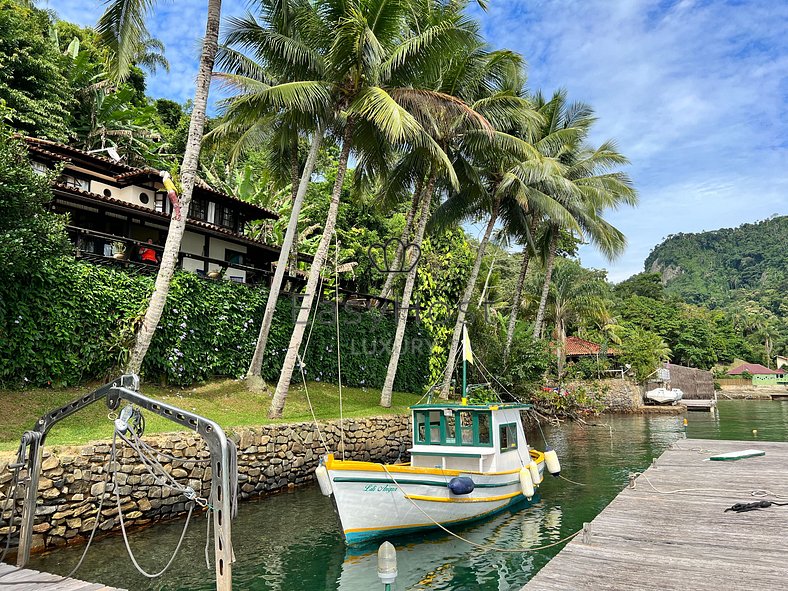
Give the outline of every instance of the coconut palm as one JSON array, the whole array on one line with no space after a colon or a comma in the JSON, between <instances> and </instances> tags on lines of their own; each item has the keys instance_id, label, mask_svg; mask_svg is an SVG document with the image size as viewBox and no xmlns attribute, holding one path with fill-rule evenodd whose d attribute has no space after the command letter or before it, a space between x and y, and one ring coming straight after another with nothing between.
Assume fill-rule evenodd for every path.
<instances>
[{"instance_id":1,"label":"coconut palm","mask_svg":"<svg viewBox=\"0 0 788 591\"><path fill-rule=\"evenodd\" d=\"M310 37L307 51L297 53L314 60L321 74L319 78L273 85L255 95L261 107L277 106L315 113L316 118L327 123L340 144L338 168L321 239L315 252L304 295L269 412L273 419L281 416L313 303L319 279L334 232L342 188L351 150L379 142L422 150L429 154L433 165L449 171L450 178L456 182L447 156L402 104L401 94L408 96L418 92L424 72L432 67L442 54L451 53L468 34L462 20L449 20L426 28L421 34L405 36L405 19L412 7L406 3L381 0L318 0L309 23Z\"/></svg>"},{"instance_id":2,"label":"coconut palm","mask_svg":"<svg viewBox=\"0 0 788 591\"><path fill-rule=\"evenodd\" d=\"M178 199L180 211L188 211L197 174L201 144L206 117L207 100L213 67L217 50L221 8L221 0L208 0L206 31L202 44L191 117L187 141L180 172L181 191ZM114 79L122 80L128 75L130 65L145 49L145 44L150 38L145 25L145 16L154 4L154 0L112 0L97 24L97 31L102 41L110 50L111 59L109 66ZM139 372L164 309L172 276L175 270L186 223L185 215L174 214L171 219L167 237L153 292L137 335L134 347L129 358L128 371L134 373Z\"/></svg>"},{"instance_id":3,"label":"coconut palm","mask_svg":"<svg viewBox=\"0 0 788 591\"><path fill-rule=\"evenodd\" d=\"M234 137L230 155L235 157L250 149L264 147L270 167L282 179L289 177L292 203L289 220L279 255L255 349L247 374L247 382L252 389L262 389L262 367L269 334L288 263L294 265L297 258L297 226L307 188L315 167L323 136L325 124L321 122L315 127L315 113L268 103L267 91L284 83L321 78L323 62L318 51L308 47L308 35L302 26L316 19L313 6L300 0L261 0L260 5L261 21L250 15L229 21L230 30L219 53L218 64L225 71L217 75L225 84L237 91L237 95L224 102L224 121L211 133L220 138ZM299 149L300 135L312 131L311 145L305 164L301 167ZM286 56L297 56L301 56L288 60Z\"/></svg>"},{"instance_id":4,"label":"coconut palm","mask_svg":"<svg viewBox=\"0 0 788 591\"><path fill-rule=\"evenodd\" d=\"M620 172L612 171L615 167L628 163L627 159L618 152L614 143L609 140L596 149L582 146L561 156L567 166L565 177L580 194L580 199L571 199L564 204L580 227L584 236L609 260L613 260L623 252L626 246L626 239L622 233L603 218L602 213L609 208L616 208L623 204L635 206L637 202L637 195L628 176ZM534 328L534 339L541 338L542 324L548 291L557 251L560 226L557 222L549 225L549 240L545 262L545 281Z\"/></svg>"}]
</instances>

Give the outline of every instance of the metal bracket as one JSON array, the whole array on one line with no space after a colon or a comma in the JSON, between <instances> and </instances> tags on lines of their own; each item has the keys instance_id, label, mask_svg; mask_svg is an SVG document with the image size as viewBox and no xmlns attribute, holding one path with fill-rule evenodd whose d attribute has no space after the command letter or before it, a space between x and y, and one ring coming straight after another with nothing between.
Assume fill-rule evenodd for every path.
<instances>
[{"instance_id":1,"label":"metal bracket","mask_svg":"<svg viewBox=\"0 0 788 591\"><path fill-rule=\"evenodd\" d=\"M22 459L27 448L26 463L28 470L17 557L17 566L24 567L29 560L44 442L49 430L60 421L105 397L109 410L116 410L123 401L127 401L176 423L199 434L206 441L211 457L211 502L213 513L216 584L217 591L232 591L232 564L234 560L231 536L231 523L234 493L231 486L236 482L233 473L236 464L235 447L218 424L201 416L168 404L147 397L139 393L139 378L136 374L122 376L90 393L42 416L31 431L24 432L20 449Z\"/></svg>"}]
</instances>

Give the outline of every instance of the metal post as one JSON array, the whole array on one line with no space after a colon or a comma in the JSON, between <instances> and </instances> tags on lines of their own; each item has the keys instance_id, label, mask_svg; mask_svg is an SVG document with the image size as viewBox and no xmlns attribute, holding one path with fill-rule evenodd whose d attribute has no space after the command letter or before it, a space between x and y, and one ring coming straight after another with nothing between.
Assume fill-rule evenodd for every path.
<instances>
[{"instance_id":1,"label":"metal post","mask_svg":"<svg viewBox=\"0 0 788 591\"><path fill-rule=\"evenodd\" d=\"M16 563L19 568L24 567L29 560L32 541L32 529L34 524L37 496L43 453L42 447L43 437L34 436L30 444L24 500L21 518L19 537L19 544ZM9 527L9 537L11 532Z\"/></svg>"}]
</instances>

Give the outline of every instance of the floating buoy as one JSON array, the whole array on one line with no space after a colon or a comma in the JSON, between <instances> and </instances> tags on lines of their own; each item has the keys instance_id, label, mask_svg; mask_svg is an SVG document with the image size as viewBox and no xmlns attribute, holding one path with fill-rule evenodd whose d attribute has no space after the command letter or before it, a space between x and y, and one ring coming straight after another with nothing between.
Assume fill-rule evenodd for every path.
<instances>
[{"instance_id":1,"label":"floating buoy","mask_svg":"<svg viewBox=\"0 0 788 591\"><path fill-rule=\"evenodd\" d=\"M529 468L525 466L521 468L519 476L521 485L522 493L528 500L531 500L534 495L534 485Z\"/></svg>"},{"instance_id":2,"label":"floating buoy","mask_svg":"<svg viewBox=\"0 0 788 591\"><path fill-rule=\"evenodd\" d=\"M758 433L757 429L753 429L752 431L753 435L756 435L756 437Z\"/></svg>"},{"instance_id":3,"label":"floating buoy","mask_svg":"<svg viewBox=\"0 0 788 591\"><path fill-rule=\"evenodd\" d=\"M321 492L325 496L330 496L333 491L331 482L326 467L321 465L316 468L315 473L316 478L318 482Z\"/></svg>"},{"instance_id":4,"label":"floating buoy","mask_svg":"<svg viewBox=\"0 0 788 591\"><path fill-rule=\"evenodd\" d=\"M561 469L557 454L555 450L550 447L548 447L544 454L545 460L545 464L550 474L557 478L560 475Z\"/></svg>"},{"instance_id":5,"label":"floating buoy","mask_svg":"<svg viewBox=\"0 0 788 591\"><path fill-rule=\"evenodd\" d=\"M448 483L448 487L451 492L456 495L465 495L471 493L475 487L473 480L469 477L462 477L453 477Z\"/></svg>"},{"instance_id":6,"label":"floating buoy","mask_svg":"<svg viewBox=\"0 0 788 591\"><path fill-rule=\"evenodd\" d=\"M532 481L535 486L540 484L543 480L542 475L540 471L536 462L532 460L527 466L531 475Z\"/></svg>"},{"instance_id":7,"label":"floating buoy","mask_svg":"<svg viewBox=\"0 0 788 591\"><path fill-rule=\"evenodd\" d=\"M686 428L688 425L688 420L689 419L685 418L683 420L683 424Z\"/></svg>"}]
</instances>

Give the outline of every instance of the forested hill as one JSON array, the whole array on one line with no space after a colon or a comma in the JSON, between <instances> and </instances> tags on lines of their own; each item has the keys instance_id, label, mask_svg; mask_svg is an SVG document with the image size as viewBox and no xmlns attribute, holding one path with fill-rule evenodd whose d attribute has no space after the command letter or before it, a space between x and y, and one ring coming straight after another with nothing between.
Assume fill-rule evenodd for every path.
<instances>
[{"instance_id":1,"label":"forested hill","mask_svg":"<svg viewBox=\"0 0 788 591\"><path fill-rule=\"evenodd\" d=\"M781 305L788 308L788 216L781 216L750 224L701 233L672 235L653 249L645 262L646 272L659 272L667 290L681 297L684 301L718 307L737 301L755 301L773 313L779 314Z\"/></svg>"}]
</instances>

